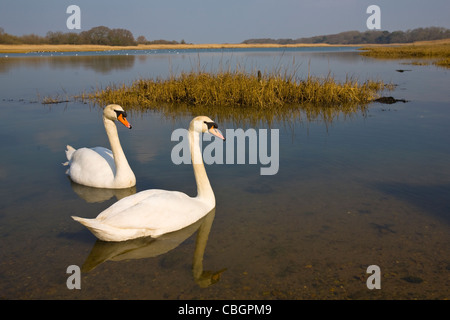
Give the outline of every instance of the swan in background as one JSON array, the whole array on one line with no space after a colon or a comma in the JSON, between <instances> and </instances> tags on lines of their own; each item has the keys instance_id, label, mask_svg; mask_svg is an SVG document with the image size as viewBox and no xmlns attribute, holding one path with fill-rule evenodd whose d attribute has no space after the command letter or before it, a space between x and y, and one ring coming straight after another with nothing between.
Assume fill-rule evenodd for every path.
<instances>
[{"instance_id":1,"label":"swan in background","mask_svg":"<svg viewBox=\"0 0 450 320\"><path fill-rule=\"evenodd\" d=\"M167 233L181 229L194 223L211 211L215 206L215 197L206 173L199 144L201 133L208 132L225 141L225 139L217 128L217 124L205 116L199 116L192 120L189 127L189 142L194 173L197 186L197 197L191 197L181 192L156 189L146 190L124 198L120 200L102 212L94 219L88 219L72 216L73 219L83 224L99 239L105 241L123 241L148 236L157 237Z\"/></svg>"},{"instance_id":2,"label":"swan in background","mask_svg":"<svg viewBox=\"0 0 450 320\"><path fill-rule=\"evenodd\" d=\"M110 144L111 150L103 147L85 148L75 149L69 145L67 145L66 155L68 160L64 165L70 166L66 172L70 177L72 181L82 185L99 188L106 188L117 189L133 187L136 183L135 175L129 165L119 140L117 129L115 122L117 120L131 130L132 127L126 118L126 113L121 106L114 104L110 104L104 108L103 115L103 121Z\"/></svg>"}]
</instances>

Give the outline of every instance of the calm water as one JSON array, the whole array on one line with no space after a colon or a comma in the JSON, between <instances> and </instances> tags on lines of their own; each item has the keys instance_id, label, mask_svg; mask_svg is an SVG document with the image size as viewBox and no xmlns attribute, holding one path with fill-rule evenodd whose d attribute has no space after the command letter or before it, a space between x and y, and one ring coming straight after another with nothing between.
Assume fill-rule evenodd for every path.
<instances>
[{"instance_id":1,"label":"calm water","mask_svg":"<svg viewBox=\"0 0 450 320\"><path fill-rule=\"evenodd\" d=\"M361 57L351 48L340 49L160 51L146 52L10 55L0 57L1 152L0 165L0 299L11 299L448 299L450 267L449 233L450 211L450 75L448 70L427 66L403 65L401 61L382 61ZM173 165L170 155L175 143L170 140L173 129L186 128L193 115L168 116L160 112L132 113L128 117L134 129L118 128L122 145L138 180L136 188L116 192L74 186L65 175L65 145L109 147L101 120L101 108L75 102L43 106L38 100L47 95L70 95L115 83L129 83L137 78L162 77L200 67L209 71L237 66L252 70L297 70L297 76L332 74L338 81L350 76L360 80L377 79L397 84L396 90L387 94L410 102L387 105L373 103L365 114L337 115L331 123L303 117L271 123L271 128L280 129L280 171L274 176L259 176L260 164L214 164L207 166L207 172L216 195L217 209L191 227L155 240L145 239L117 244L100 242L70 216L94 217L121 197L150 188L178 190L195 195L195 183L191 165ZM66 284L70 264L82 267L81 290L69 290ZM366 285L368 265L379 265L381 272L381 289L369 290ZM215 119L222 130L248 126L236 121ZM254 129L268 128L267 122ZM395 69L409 69L402 73Z\"/></svg>"}]
</instances>

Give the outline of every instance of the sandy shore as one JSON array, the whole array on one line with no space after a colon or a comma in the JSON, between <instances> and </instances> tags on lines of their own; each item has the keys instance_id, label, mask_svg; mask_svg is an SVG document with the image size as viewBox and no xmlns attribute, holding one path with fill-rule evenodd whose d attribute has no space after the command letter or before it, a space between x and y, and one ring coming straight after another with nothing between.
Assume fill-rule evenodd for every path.
<instances>
[{"instance_id":1,"label":"sandy shore","mask_svg":"<svg viewBox=\"0 0 450 320\"><path fill-rule=\"evenodd\" d=\"M147 50L170 49L209 49L232 48L274 48L307 47L344 47L342 46L359 47L386 46L407 45L417 44L415 45L450 43L450 39L443 39L445 40L425 41L412 43L394 44L359 44L345 45L339 44L335 45L325 44L291 44L287 45L271 44L187 44L154 45L121 46L88 45L21 45L14 45L0 44L0 53L17 53L40 52L69 52L92 51L103 51L126 50Z\"/></svg>"}]
</instances>

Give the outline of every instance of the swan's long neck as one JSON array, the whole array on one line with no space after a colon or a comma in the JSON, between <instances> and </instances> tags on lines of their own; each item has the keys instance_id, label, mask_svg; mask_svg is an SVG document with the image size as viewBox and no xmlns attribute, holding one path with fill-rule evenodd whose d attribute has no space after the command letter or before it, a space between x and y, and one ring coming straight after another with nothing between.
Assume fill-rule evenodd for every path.
<instances>
[{"instance_id":1,"label":"swan's long neck","mask_svg":"<svg viewBox=\"0 0 450 320\"><path fill-rule=\"evenodd\" d=\"M114 180L118 181L125 178L130 176L130 172L134 175L129 165L123 150L121 146L116 125L113 121L103 117L104 126L108 137L113 155L116 168L115 176Z\"/></svg>"},{"instance_id":2,"label":"swan's long neck","mask_svg":"<svg viewBox=\"0 0 450 320\"><path fill-rule=\"evenodd\" d=\"M191 158L195 177L197 186L197 197L204 201L206 201L213 206L215 206L215 197L206 172L202 157L202 153L200 147L200 133L197 132L190 129L189 134L191 154Z\"/></svg>"}]
</instances>

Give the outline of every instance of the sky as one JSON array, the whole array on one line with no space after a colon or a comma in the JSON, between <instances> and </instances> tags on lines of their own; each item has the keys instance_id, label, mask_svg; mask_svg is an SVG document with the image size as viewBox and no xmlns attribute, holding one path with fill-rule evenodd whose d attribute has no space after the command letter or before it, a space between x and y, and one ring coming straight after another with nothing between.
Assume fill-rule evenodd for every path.
<instances>
[{"instance_id":1,"label":"sky","mask_svg":"<svg viewBox=\"0 0 450 320\"><path fill-rule=\"evenodd\" d=\"M122 28L131 31L135 38L142 35L148 40L184 40L188 43L239 43L247 39L258 38L289 38L294 39L311 36L332 34L350 30L367 31L366 21L371 14L365 12L370 5L380 6L381 30L394 31L434 26L450 28L450 0L272 0L124 0L0 0L0 27L7 33L19 36L32 33L43 36L49 31L80 32L102 25L111 28ZM68 30L66 22L71 15L65 12L69 5L77 5L80 9L80 30Z\"/></svg>"}]
</instances>

